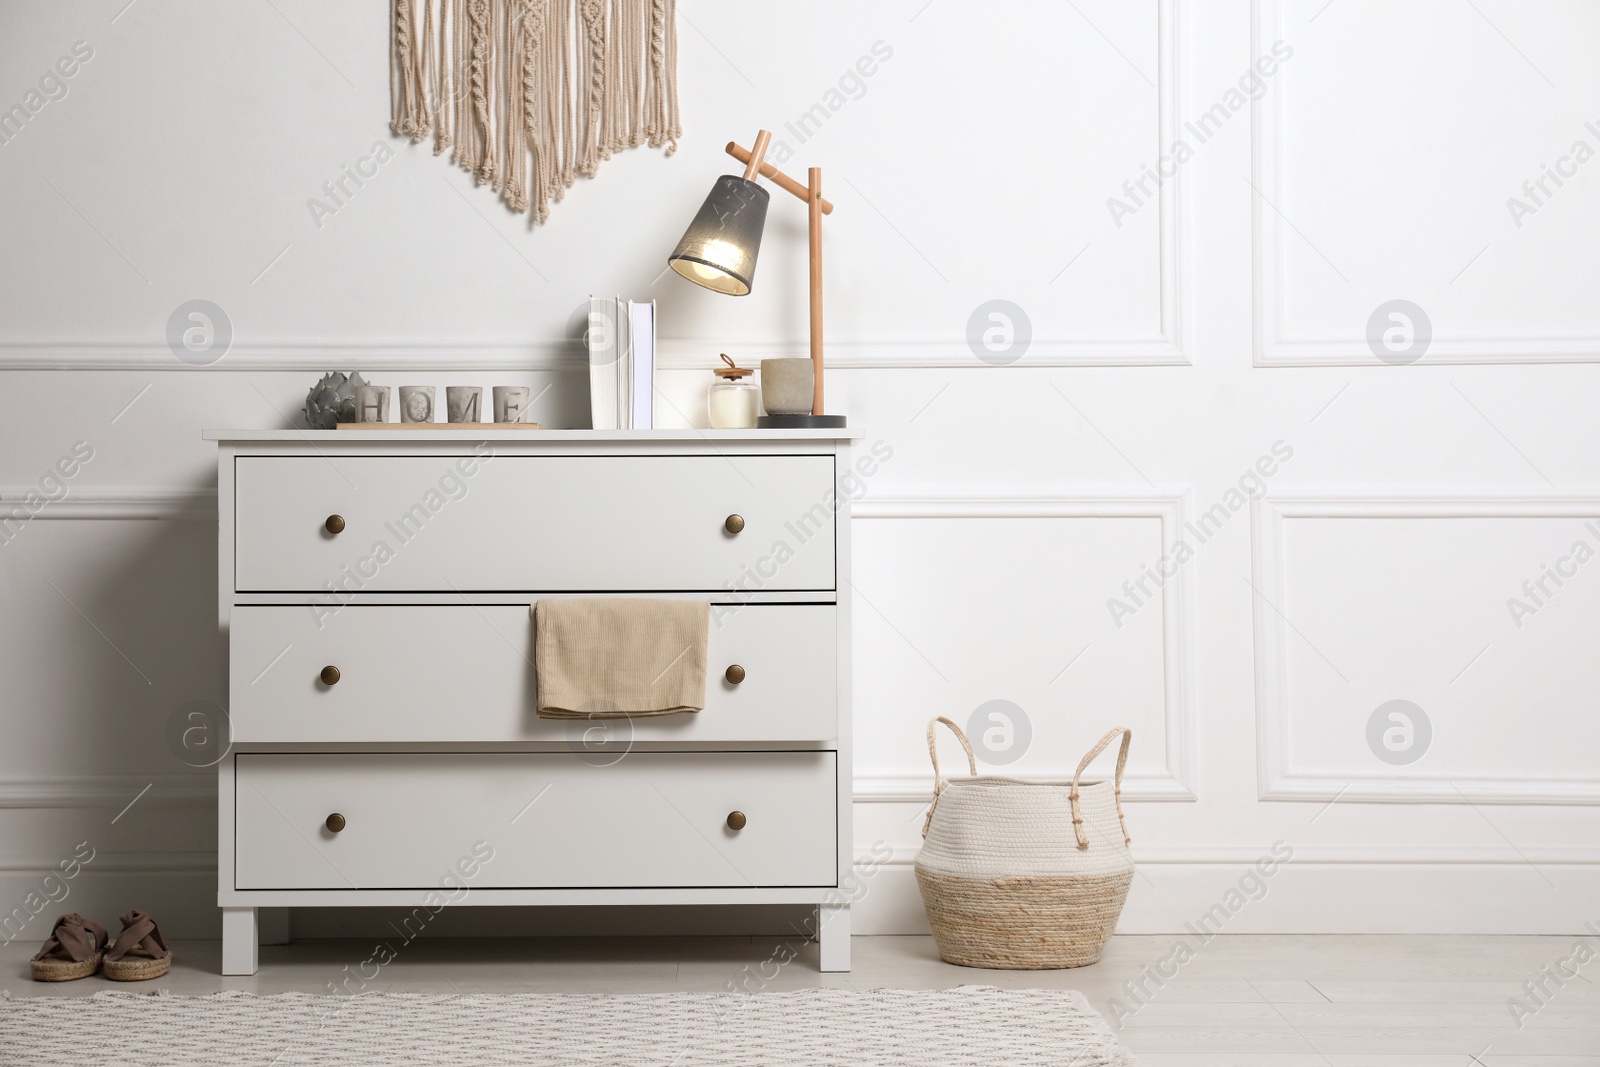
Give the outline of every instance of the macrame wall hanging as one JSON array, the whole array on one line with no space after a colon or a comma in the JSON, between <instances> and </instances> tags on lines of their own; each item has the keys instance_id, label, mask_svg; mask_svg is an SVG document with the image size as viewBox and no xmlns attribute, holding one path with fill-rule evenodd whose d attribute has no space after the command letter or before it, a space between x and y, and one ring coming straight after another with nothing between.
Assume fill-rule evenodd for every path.
<instances>
[{"instance_id":1,"label":"macrame wall hanging","mask_svg":"<svg viewBox=\"0 0 1600 1067\"><path fill-rule=\"evenodd\" d=\"M392 0L391 79L392 131L419 144L432 133L436 156L450 150L452 161L475 175L479 184L489 184L515 212L530 211L540 223L579 176L592 176L602 160L623 149L647 145L674 152L681 128L677 98L675 0Z\"/></svg>"}]
</instances>

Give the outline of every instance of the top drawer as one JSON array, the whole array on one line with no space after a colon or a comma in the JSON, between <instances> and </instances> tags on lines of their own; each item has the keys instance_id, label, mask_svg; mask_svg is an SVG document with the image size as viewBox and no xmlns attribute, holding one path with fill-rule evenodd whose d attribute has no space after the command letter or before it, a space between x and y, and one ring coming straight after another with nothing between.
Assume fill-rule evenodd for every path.
<instances>
[{"instance_id":1,"label":"top drawer","mask_svg":"<svg viewBox=\"0 0 1600 1067\"><path fill-rule=\"evenodd\" d=\"M235 468L235 589L242 592L621 591L832 590L835 586L834 460L832 456L405 456L238 457Z\"/></svg>"}]
</instances>

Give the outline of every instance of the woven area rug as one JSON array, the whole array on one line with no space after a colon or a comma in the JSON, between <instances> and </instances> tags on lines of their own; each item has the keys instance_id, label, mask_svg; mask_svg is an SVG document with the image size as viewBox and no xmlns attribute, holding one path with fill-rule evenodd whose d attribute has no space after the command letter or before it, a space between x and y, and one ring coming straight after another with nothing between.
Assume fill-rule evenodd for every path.
<instances>
[{"instance_id":1,"label":"woven area rug","mask_svg":"<svg viewBox=\"0 0 1600 1067\"><path fill-rule=\"evenodd\" d=\"M241 1065L287 1067L369 1065L517 1064L742 1067L757 1065L961 1065L965 1067L1128 1067L1135 1062L1079 992L965 987L936 991L885 990L866 992L831 990L754 994L572 995L438 995L386 993L344 997L291 994L260 996L232 991L201 997L109 992L86 997L7 997L0 1001L0 1065Z\"/></svg>"}]
</instances>

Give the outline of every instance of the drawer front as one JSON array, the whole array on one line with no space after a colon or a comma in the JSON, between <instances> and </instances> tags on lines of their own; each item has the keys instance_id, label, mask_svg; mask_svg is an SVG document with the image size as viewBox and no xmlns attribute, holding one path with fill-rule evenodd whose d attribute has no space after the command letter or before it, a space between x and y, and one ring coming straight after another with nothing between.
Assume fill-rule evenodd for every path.
<instances>
[{"instance_id":1,"label":"drawer front","mask_svg":"<svg viewBox=\"0 0 1600 1067\"><path fill-rule=\"evenodd\" d=\"M236 889L433 889L448 876L473 888L711 887L808 887L837 885L836 762L832 752L770 753L635 753L613 766L597 767L567 754L236 755ZM736 810L746 816L742 830L729 829L727 816ZM493 855L468 877L459 874L489 850ZM333 812L343 816L343 829L332 833L325 823Z\"/></svg>"},{"instance_id":2,"label":"drawer front","mask_svg":"<svg viewBox=\"0 0 1600 1067\"><path fill-rule=\"evenodd\" d=\"M237 591L319 593L332 604L334 592L619 591L833 590L835 583L834 457L820 456L477 456L239 457L235 467L235 584ZM732 514L742 517L743 529L731 534L724 525ZM343 520L339 532L329 532L326 521L335 514Z\"/></svg>"},{"instance_id":3,"label":"drawer front","mask_svg":"<svg viewBox=\"0 0 1600 1067\"><path fill-rule=\"evenodd\" d=\"M230 714L235 742L460 742L559 741L598 757L634 740L685 741L826 741L837 736L837 608L831 604L765 605L714 607L709 633L706 708L698 713L628 720L556 721L538 719L532 619L527 606L346 606L331 614L300 606L243 606L232 609L230 627L231 689ZM744 680L732 685L724 675L732 664L744 668ZM319 675L330 665L338 670L337 682L326 685Z\"/></svg>"}]
</instances>

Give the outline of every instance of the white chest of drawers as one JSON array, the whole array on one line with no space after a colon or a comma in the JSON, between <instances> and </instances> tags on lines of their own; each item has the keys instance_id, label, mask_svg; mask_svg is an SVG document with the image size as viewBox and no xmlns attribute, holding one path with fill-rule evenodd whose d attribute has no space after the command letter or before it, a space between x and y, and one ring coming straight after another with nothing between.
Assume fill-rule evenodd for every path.
<instances>
[{"instance_id":1,"label":"white chest of drawers","mask_svg":"<svg viewBox=\"0 0 1600 1067\"><path fill-rule=\"evenodd\" d=\"M485 432L392 429L384 431L209 431L219 450L219 619L228 639L232 748L219 765L219 901L224 917L223 973L255 973L258 907L397 905L415 909L420 926L446 905L813 904L823 970L849 970L850 787L849 538L848 499L838 487L850 464L849 440L838 431ZM549 595L684 597L712 602L706 709L696 714L632 720L552 721L537 718L530 603Z\"/></svg>"}]
</instances>

